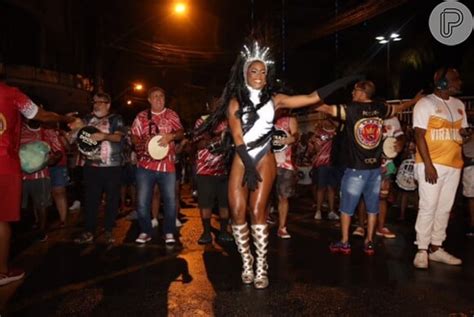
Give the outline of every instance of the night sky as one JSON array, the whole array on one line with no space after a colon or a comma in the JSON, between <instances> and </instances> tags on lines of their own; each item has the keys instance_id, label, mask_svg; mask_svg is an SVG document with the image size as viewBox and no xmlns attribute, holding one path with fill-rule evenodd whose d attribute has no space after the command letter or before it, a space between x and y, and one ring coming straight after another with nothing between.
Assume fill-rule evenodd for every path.
<instances>
[{"instance_id":1,"label":"night sky","mask_svg":"<svg viewBox=\"0 0 474 317\"><path fill-rule=\"evenodd\" d=\"M76 11L63 17L60 9L56 15L66 26L81 23L84 39L81 70L65 57L54 66L60 71L83 74L94 79L97 75L97 60L101 61L100 66L105 90L116 96L133 82L140 81L147 87L158 85L167 89L170 104L188 116L199 111L204 97L208 91L220 91L225 83L231 66L245 39L252 35L271 46L280 78L293 92L308 92L340 76L356 73L363 73L376 82L378 96L384 98L410 98L421 88L429 88L434 70L441 65L451 65L459 68L464 81L464 95L474 95L474 58L473 35L465 42L454 47L443 46L431 36L428 27L428 18L431 11L440 1L423 0L393 1L380 0L379 4L390 4L393 8L374 16L361 16L362 21L353 26L341 29L335 28L324 34L317 33L331 25L331 20L361 6L378 2L371 0L324 0L320 1L302 0L198 0L188 1L188 12L181 17L172 12L173 1L145 0L96 1L85 0L80 2L67 1ZM1 58L8 63L34 65L40 63L37 56L31 53L39 45L37 39L27 32L36 24L25 16L24 22L20 24L8 20L9 1L0 1L3 12L2 27L3 47ZM389 34L395 31L401 35L402 41L392 43L390 49L390 78L387 78L387 48L375 40L375 36ZM125 112L135 113L137 109L124 106L126 96L115 101L116 107ZM45 10L54 10L55 0L41 2ZM136 95L136 104L145 106L141 95ZM463 2L474 12L472 0ZM56 43L59 48L68 44ZM348 97L342 91L340 98ZM393 84L390 89L387 85L389 81Z\"/></svg>"}]
</instances>

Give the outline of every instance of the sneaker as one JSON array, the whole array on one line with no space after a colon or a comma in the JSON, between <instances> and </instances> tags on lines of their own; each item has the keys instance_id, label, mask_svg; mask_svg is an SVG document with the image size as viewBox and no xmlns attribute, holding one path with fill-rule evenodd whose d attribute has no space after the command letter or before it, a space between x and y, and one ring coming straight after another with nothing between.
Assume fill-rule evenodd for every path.
<instances>
[{"instance_id":1,"label":"sneaker","mask_svg":"<svg viewBox=\"0 0 474 317\"><path fill-rule=\"evenodd\" d=\"M375 234L378 236L380 236L388 239L392 239L396 238L396 234L390 231L388 228L385 227L380 230L376 230Z\"/></svg>"},{"instance_id":2,"label":"sneaker","mask_svg":"<svg viewBox=\"0 0 474 317\"><path fill-rule=\"evenodd\" d=\"M473 227L469 227L467 231L466 232L466 236L473 237L474 237L474 225Z\"/></svg>"},{"instance_id":3,"label":"sneaker","mask_svg":"<svg viewBox=\"0 0 474 317\"><path fill-rule=\"evenodd\" d=\"M375 254L375 251L374 246L372 241L368 241L368 242L364 244L364 253L367 255L371 256Z\"/></svg>"},{"instance_id":4,"label":"sneaker","mask_svg":"<svg viewBox=\"0 0 474 317\"><path fill-rule=\"evenodd\" d=\"M181 221L177 218L176 219L176 227L182 227L183 225Z\"/></svg>"},{"instance_id":5,"label":"sneaker","mask_svg":"<svg viewBox=\"0 0 474 317\"><path fill-rule=\"evenodd\" d=\"M429 254L429 260L444 263L450 265L460 265L462 264L462 260L450 254L440 247L436 251Z\"/></svg>"},{"instance_id":6,"label":"sneaker","mask_svg":"<svg viewBox=\"0 0 474 317\"><path fill-rule=\"evenodd\" d=\"M220 243L229 243L234 241L234 239L232 235L229 232L225 231L220 231L220 232L217 238Z\"/></svg>"},{"instance_id":7,"label":"sneaker","mask_svg":"<svg viewBox=\"0 0 474 317\"><path fill-rule=\"evenodd\" d=\"M0 286L2 286L21 279L25 276L25 272L21 269L11 269L6 273L0 273Z\"/></svg>"},{"instance_id":8,"label":"sneaker","mask_svg":"<svg viewBox=\"0 0 474 317\"><path fill-rule=\"evenodd\" d=\"M340 241L336 242L334 242L330 244L329 248L331 253L340 253L346 255L352 254L351 253L351 247L349 243L344 243Z\"/></svg>"},{"instance_id":9,"label":"sneaker","mask_svg":"<svg viewBox=\"0 0 474 317\"><path fill-rule=\"evenodd\" d=\"M208 244L212 243L212 236L210 232L203 232L199 239L198 240L198 244Z\"/></svg>"},{"instance_id":10,"label":"sneaker","mask_svg":"<svg viewBox=\"0 0 474 317\"><path fill-rule=\"evenodd\" d=\"M418 250L413 261L413 264L416 268L421 269L427 269L429 264L428 257L428 252L425 250Z\"/></svg>"},{"instance_id":11,"label":"sneaker","mask_svg":"<svg viewBox=\"0 0 474 317\"><path fill-rule=\"evenodd\" d=\"M291 236L287 231L286 227L282 227L284 228L278 229L277 236L283 239L290 239L291 237Z\"/></svg>"},{"instance_id":12,"label":"sneaker","mask_svg":"<svg viewBox=\"0 0 474 317\"><path fill-rule=\"evenodd\" d=\"M74 243L79 244L91 243L94 239L94 237L92 233L88 232L83 232L80 236L74 239Z\"/></svg>"},{"instance_id":13,"label":"sneaker","mask_svg":"<svg viewBox=\"0 0 474 317\"><path fill-rule=\"evenodd\" d=\"M46 242L48 239L48 235L45 233L39 233L38 237L37 235L37 240L40 242Z\"/></svg>"},{"instance_id":14,"label":"sneaker","mask_svg":"<svg viewBox=\"0 0 474 317\"><path fill-rule=\"evenodd\" d=\"M148 234L144 233L140 233L136 240L135 241L135 242L140 244L144 244L148 242L152 239Z\"/></svg>"},{"instance_id":15,"label":"sneaker","mask_svg":"<svg viewBox=\"0 0 474 317\"><path fill-rule=\"evenodd\" d=\"M77 200L75 200L72 205L68 208L70 212L71 211L72 211L80 209L81 205L81 202Z\"/></svg>"},{"instance_id":16,"label":"sneaker","mask_svg":"<svg viewBox=\"0 0 474 317\"><path fill-rule=\"evenodd\" d=\"M153 228L154 228L158 227L159 223L158 219L154 218L151 220L152 229Z\"/></svg>"},{"instance_id":17,"label":"sneaker","mask_svg":"<svg viewBox=\"0 0 474 317\"><path fill-rule=\"evenodd\" d=\"M104 239L107 244L111 244L115 243L115 239L112 232L106 231L104 237Z\"/></svg>"},{"instance_id":18,"label":"sneaker","mask_svg":"<svg viewBox=\"0 0 474 317\"><path fill-rule=\"evenodd\" d=\"M323 219L322 218L321 211L317 210L319 211L316 211L314 218L314 219L319 220Z\"/></svg>"},{"instance_id":19,"label":"sneaker","mask_svg":"<svg viewBox=\"0 0 474 317\"><path fill-rule=\"evenodd\" d=\"M176 241L172 233L168 233L166 234L165 235L165 244L171 245L176 243Z\"/></svg>"},{"instance_id":20,"label":"sneaker","mask_svg":"<svg viewBox=\"0 0 474 317\"><path fill-rule=\"evenodd\" d=\"M357 236L364 237L365 235L365 231L363 227L358 226L353 232L352 235Z\"/></svg>"},{"instance_id":21,"label":"sneaker","mask_svg":"<svg viewBox=\"0 0 474 317\"><path fill-rule=\"evenodd\" d=\"M338 214L333 211L331 211L330 213L329 211L328 218L330 220L339 220L340 218Z\"/></svg>"}]
</instances>

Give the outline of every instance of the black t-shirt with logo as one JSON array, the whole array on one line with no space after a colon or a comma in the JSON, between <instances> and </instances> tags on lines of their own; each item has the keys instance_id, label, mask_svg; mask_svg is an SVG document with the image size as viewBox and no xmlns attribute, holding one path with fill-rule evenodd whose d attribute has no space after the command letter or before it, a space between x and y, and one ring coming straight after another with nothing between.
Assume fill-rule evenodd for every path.
<instances>
[{"instance_id":1,"label":"black t-shirt with logo","mask_svg":"<svg viewBox=\"0 0 474 317\"><path fill-rule=\"evenodd\" d=\"M355 169L372 169L380 167L381 163L382 145L382 134L383 120L393 116L393 106L380 102L369 102L365 103L357 102L352 102L346 105L337 105L337 109L338 117L345 122L345 131L346 141L340 150L345 152L347 167Z\"/></svg>"}]
</instances>

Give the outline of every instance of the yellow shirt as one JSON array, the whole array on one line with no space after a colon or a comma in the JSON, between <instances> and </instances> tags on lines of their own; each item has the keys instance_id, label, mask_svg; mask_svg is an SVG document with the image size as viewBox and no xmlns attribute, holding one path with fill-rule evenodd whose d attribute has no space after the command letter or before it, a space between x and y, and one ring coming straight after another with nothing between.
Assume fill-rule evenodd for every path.
<instances>
[{"instance_id":1,"label":"yellow shirt","mask_svg":"<svg viewBox=\"0 0 474 317\"><path fill-rule=\"evenodd\" d=\"M415 106L413 113L413 127L421 128L426 130L425 138L428 148L429 154L433 163L456 168L463 168L462 149L462 139L459 132L460 129L468 127L464 104L457 98L451 97L447 100L442 99L433 94L431 94L419 100ZM415 161L418 163L423 162L418 150Z\"/></svg>"}]
</instances>

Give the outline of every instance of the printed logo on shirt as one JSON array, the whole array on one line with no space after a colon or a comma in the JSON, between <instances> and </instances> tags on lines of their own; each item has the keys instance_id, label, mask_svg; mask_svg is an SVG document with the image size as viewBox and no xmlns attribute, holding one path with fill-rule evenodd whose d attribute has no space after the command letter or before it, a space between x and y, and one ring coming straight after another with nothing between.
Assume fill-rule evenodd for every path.
<instances>
[{"instance_id":1,"label":"printed logo on shirt","mask_svg":"<svg viewBox=\"0 0 474 317\"><path fill-rule=\"evenodd\" d=\"M6 131L7 127L7 122L5 117L1 112L0 114L0 135L1 135Z\"/></svg>"},{"instance_id":2,"label":"printed logo on shirt","mask_svg":"<svg viewBox=\"0 0 474 317\"><path fill-rule=\"evenodd\" d=\"M382 132L383 120L379 118L361 118L354 126L354 133L356 141L362 148L370 150L375 148L379 145L382 138Z\"/></svg>"}]
</instances>

